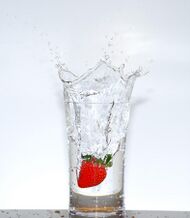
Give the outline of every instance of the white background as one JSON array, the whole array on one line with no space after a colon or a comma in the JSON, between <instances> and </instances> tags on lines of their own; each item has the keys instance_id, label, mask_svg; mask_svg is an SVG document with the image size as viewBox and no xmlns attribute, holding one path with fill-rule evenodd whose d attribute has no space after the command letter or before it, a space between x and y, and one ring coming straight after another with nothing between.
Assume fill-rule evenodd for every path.
<instances>
[{"instance_id":1,"label":"white background","mask_svg":"<svg viewBox=\"0 0 190 218\"><path fill-rule=\"evenodd\" d=\"M76 72L83 71L84 65L92 67L102 54L103 49L106 45L106 36L117 36L116 43L117 51L125 53L139 64L146 64L146 60L151 60L150 74L138 79L133 93L131 119L129 127L126 162L126 209L163 210L190 210L190 112L190 39L190 0L114 0L79 1L69 0L44 0L22 1L0 0L0 208L67 208L69 196L68 173L68 158L65 137L62 85L58 77L56 69L52 60L51 49L58 52L66 63Z\"/></svg>"}]
</instances>

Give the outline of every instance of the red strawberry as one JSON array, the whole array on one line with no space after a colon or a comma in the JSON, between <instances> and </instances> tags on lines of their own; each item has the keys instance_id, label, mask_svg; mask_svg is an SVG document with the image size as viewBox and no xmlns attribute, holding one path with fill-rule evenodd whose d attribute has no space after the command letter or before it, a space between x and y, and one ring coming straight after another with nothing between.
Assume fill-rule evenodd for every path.
<instances>
[{"instance_id":1,"label":"red strawberry","mask_svg":"<svg viewBox=\"0 0 190 218\"><path fill-rule=\"evenodd\" d=\"M111 158L111 155L107 154L104 159L98 159L91 155L86 155L81 157L86 160L83 160L80 169L78 181L78 186L81 188L86 188L96 186L100 184L105 179L107 174L106 169L106 167L110 167L112 162L110 162Z\"/></svg>"}]
</instances>

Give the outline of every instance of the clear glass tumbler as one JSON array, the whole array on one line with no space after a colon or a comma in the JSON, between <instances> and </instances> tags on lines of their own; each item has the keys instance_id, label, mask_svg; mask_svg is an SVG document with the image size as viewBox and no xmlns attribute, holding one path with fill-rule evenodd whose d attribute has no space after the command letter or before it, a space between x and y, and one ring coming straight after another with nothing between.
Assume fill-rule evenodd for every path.
<instances>
[{"instance_id":1,"label":"clear glass tumbler","mask_svg":"<svg viewBox=\"0 0 190 218\"><path fill-rule=\"evenodd\" d=\"M105 61L100 61L95 68L91 69L83 75L78 77L71 72L60 67L59 72L60 77L64 85L64 95L66 118L66 123L69 147L70 151L70 210L71 214L84 215L95 217L93 214L106 216L123 213L124 207L124 166L127 128L129 117L129 103L131 94L136 77L140 75L139 71L129 74L125 74L123 68L115 68L111 66Z\"/></svg>"}]
</instances>

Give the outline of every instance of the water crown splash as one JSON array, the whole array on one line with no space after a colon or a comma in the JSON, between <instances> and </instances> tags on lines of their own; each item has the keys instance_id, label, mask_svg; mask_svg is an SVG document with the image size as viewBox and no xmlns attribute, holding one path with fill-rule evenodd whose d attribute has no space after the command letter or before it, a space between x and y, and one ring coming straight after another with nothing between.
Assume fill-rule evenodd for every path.
<instances>
[{"instance_id":1,"label":"water crown splash","mask_svg":"<svg viewBox=\"0 0 190 218\"><path fill-rule=\"evenodd\" d=\"M126 72L124 64L119 67L115 67L111 65L108 61L104 60L100 60L95 67L90 69L85 73L79 76L76 75L65 67L66 66L58 62L57 66L60 78L64 85L65 101L67 102L84 103L82 102L91 103L124 103L129 102L131 94L136 78L142 75L142 69L140 68L132 72Z\"/></svg>"}]
</instances>

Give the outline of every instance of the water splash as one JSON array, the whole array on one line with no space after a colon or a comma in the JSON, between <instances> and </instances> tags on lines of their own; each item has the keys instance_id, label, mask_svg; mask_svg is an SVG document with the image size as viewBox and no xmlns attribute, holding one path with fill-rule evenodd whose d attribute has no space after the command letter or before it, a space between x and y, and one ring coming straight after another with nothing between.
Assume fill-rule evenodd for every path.
<instances>
[{"instance_id":1,"label":"water splash","mask_svg":"<svg viewBox=\"0 0 190 218\"><path fill-rule=\"evenodd\" d=\"M94 67L89 69L86 73L78 76L67 68L65 64L60 63L60 62L56 65L58 70L59 76L64 85L65 101L70 102L85 103L83 102L94 103L108 103L112 104L113 102L118 103L124 103L129 102L134 83L136 78L144 74L141 67L131 72L127 71L124 63L118 67L113 66L110 61L101 59Z\"/></svg>"}]
</instances>

